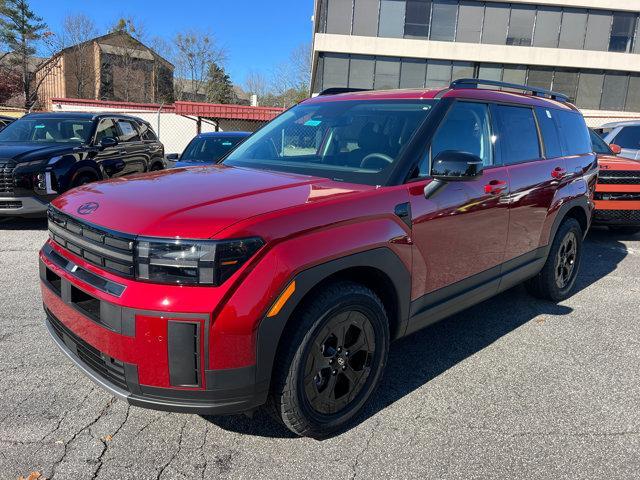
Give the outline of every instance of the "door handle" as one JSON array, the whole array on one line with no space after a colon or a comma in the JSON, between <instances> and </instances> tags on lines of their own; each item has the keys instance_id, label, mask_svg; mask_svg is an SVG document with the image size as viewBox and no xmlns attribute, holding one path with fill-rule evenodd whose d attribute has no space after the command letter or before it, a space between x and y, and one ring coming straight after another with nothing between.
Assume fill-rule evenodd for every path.
<instances>
[{"instance_id":1,"label":"door handle","mask_svg":"<svg viewBox=\"0 0 640 480\"><path fill-rule=\"evenodd\" d=\"M492 180L489 184L485 185L484 190L486 194L499 194L503 192L503 191L507 189L507 182L500 180Z\"/></svg>"},{"instance_id":2,"label":"door handle","mask_svg":"<svg viewBox=\"0 0 640 480\"><path fill-rule=\"evenodd\" d=\"M557 167L552 171L551 176L556 179L562 179L566 174L567 173L565 169L561 167Z\"/></svg>"}]
</instances>

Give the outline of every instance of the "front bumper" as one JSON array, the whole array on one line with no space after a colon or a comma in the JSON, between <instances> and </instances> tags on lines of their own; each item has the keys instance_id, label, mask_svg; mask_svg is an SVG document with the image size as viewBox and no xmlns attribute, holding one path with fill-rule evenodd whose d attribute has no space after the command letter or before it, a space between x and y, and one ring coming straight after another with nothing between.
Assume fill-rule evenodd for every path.
<instances>
[{"instance_id":1,"label":"front bumper","mask_svg":"<svg viewBox=\"0 0 640 480\"><path fill-rule=\"evenodd\" d=\"M268 384L256 382L256 366L213 370L208 368L206 357L209 346L210 314L164 312L130 308L120 305L119 301L125 292L124 286L101 277L64 257L48 244L42 250L40 258L40 273L47 328L57 346L93 381L117 397L137 406L160 410L213 415L239 413L252 410L266 401Z\"/></svg>"},{"instance_id":2,"label":"front bumper","mask_svg":"<svg viewBox=\"0 0 640 480\"><path fill-rule=\"evenodd\" d=\"M4 197L0 196L0 216L17 216L40 215L44 215L46 212L48 203L43 201L36 197Z\"/></svg>"},{"instance_id":3,"label":"front bumper","mask_svg":"<svg viewBox=\"0 0 640 480\"><path fill-rule=\"evenodd\" d=\"M592 223L595 225L610 226L640 226L640 209L636 210L623 209L619 210L609 209L596 209L594 215Z\"/></svg>"}]
</instances>

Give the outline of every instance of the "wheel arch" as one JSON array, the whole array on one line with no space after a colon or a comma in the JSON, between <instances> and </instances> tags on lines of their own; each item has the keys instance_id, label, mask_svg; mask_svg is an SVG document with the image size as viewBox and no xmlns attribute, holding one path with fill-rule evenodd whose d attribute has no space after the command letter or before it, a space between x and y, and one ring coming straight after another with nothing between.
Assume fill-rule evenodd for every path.
<instances>
[{"instance_id":1,"label":"wheel arch","mask_svg":"<svg viewBox=\"0 0 640 480\"><path fill-rule=\"evenodd\" d=\"M257 383L270 382L275 358L281 346L287 339L287 330L295 327L295 314L315 292L332 282L346 280L357 282L369 288L380 297L389 318L391 335L392 339L402 336L406 328L409 315L411 280L410 273L403 263L393 251L385 247L354 254L318 265L302 271L291 280L296 282L295 292L276 316L263 318L258 327L256 343Z\"/></svg>"},{"instance_id":2,"label":"wheel arch","mask_svg":"<svg viewBox=\"0 0 640 480\"><path fill-rule=\"evenodd\" d=\"M577 220L583 231L585 237L590 227L592 209L590 208L588 199L585 197L579 197L571 200L563 204L560 208L553 223L548 240L547 246L550 246L562 222L567 218L573 218Z\"/></svg>"}]
</instances>

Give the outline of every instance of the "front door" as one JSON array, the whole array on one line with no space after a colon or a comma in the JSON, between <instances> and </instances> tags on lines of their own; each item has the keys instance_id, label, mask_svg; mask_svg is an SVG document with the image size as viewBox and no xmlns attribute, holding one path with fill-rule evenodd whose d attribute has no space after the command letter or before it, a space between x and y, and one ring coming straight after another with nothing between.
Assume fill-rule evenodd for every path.
<instances>
[{"instance_id":1,"label":"front door","mask_svg":"<svg viewBox=\"0 0 640 480\"><path fill-rule=\"evenodd\" d=\"M509 219L508 199L509 187L507 168L497 164L493 145L494 137L487 103L456 101L449 111L432 140L429 157L419 169L424 176L428 175L431 160L444 150L456 150L474 154L483 160L484 172L474 180L443 183L436 192L425 197L423 190L426 182L417 182L409 186L413 223L414 261L413 266L413 298L417 300L414 310L424 309L437 302L479 287L485 287L484 292L496 293L499 280L500 266L504 258Z\"/></svg>"}]
</instances>

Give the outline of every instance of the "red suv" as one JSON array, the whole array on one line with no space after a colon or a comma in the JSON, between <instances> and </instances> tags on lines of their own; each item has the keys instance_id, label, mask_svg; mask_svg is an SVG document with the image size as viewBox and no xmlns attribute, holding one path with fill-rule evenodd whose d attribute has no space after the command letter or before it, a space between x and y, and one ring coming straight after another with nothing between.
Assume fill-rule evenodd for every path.
<instances>
[{"instance_id":1,"label":"red suv","mask_svg":"<svg viewBox=\"0 0 640 480\"><path fill-rule=\"evenodd\" d=\"M410 90L342 93L328 92L288 110L236 148L218 165L174 170L112 180L77 188L54 201L49 213L50 239L40 252L40 273L48 328L58 346L94 381L134 406L211 415L247 412L265 404L296 434L322 437L341 427L361 409L381 380L391 342L525 281L536 296L559 302L572 293L581 257L583 238L589 227L598 167L585 123L580 113L559 94L522 86L475 80L460 80L441 91ZM520 90L529 94L479 88L480 84Z\"/></svg>"}]
</instances>

